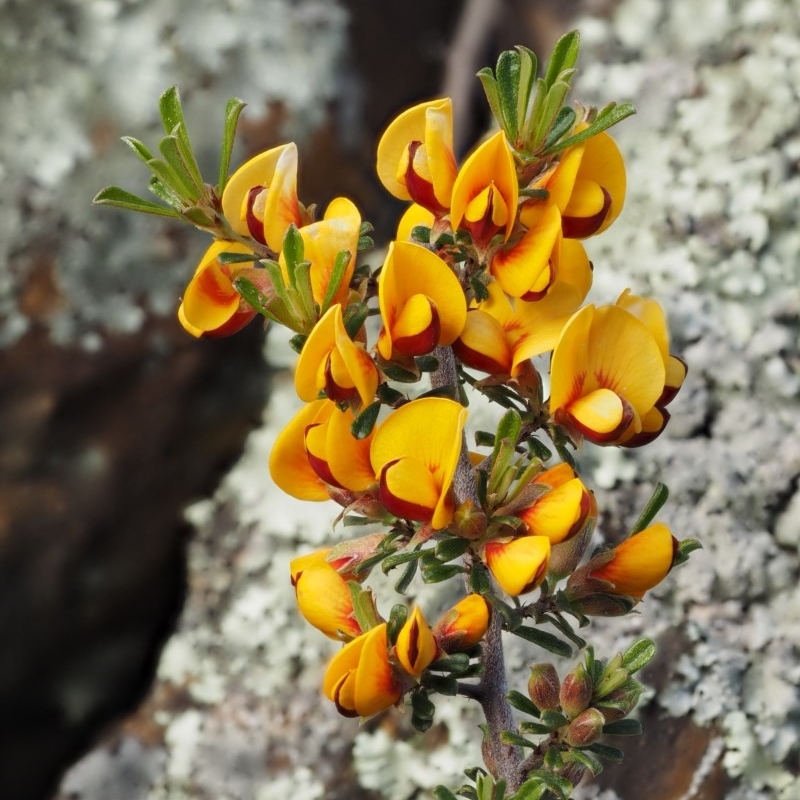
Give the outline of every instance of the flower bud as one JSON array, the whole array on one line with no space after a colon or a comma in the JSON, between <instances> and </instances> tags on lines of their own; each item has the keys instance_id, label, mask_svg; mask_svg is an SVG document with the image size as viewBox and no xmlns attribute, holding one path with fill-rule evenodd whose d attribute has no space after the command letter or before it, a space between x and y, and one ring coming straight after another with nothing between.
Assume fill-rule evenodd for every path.
<instances>
[{"instance_id":1,"label":"flower bud","mask_svg":"<svg viewBox=\"0 0 800 800\"><path fill-rule=\"evenodd\" d=\"M564 679L561 686L559 698L563 713L571 719L575 718L588 707L591 701L593 692L593 683L583 663L579 663Z\"/></svg>"},{"instance_id":2,"label":"flower bud","mask_svg":"<svg viewBox=\"0 0 800 800\"><path fill-rule=\"evenodd\" d=\"M595 707L601 711L607 722L611 722L624 718L633 711L638 702L643 690L642 686L634 678L629 678L625 683L595 702Z\"/></svg>"},{"instance_id":3,"label":"flower bud","mask_svg":"<svg viewBox=\"0 0 800 800\"><path fill-rule=\"evenodd\" d=\"M487 524L487 519L486 515L480 508L476 508L474 503L469 499L456 508L450 528L459 536L472 541L480 538L486 532Z\"/></svg>"},{"instance_id":4,"label":"flower bud","mask_svg":"<svg viewBox=\"0 0 800 800\"><path fill-rule=\"evenodd\" d=\"M446 612L434 627L433 634L440 648L447 653L457 652L466 649L479 642L485 634L489 624L490 614L490 608L487 602L481 595L473 593L467 596Z\"/></svg>"},{"instance_id":5,"label":"flower bud","mask_svg":"<svg viewBox=\"0 0 800 800\"><path fill-rule=\"evenodd\" d=\"M399 632L395 648L395 653L398 660L407 673L413 676L419 676L431 663L435 659L437 651L437 645L431 630L418 607L415 607L411 615Z\"/></svg>"},{"instance_id":6,"label":"flower bud","mask_svg":"<svg viewBox=\"0 0 800 800\"><path fill-rule=\"evenodd\" d=\"M572 747L584 747L595 743L601 736L605 720L603 715L597 708L587 708L572 720L564 735L564 740Z\"/></svg>"},{"instance_id":7,"label":"flower bud","mask_svg":"<svg viewBox=\"0 0 800 800\"><path fill-rule=\"evenodd\" d=\"M540 711L551 710L557 712L560 708L559 694L560 690L560 681L555 667L550 663L538 663L532 665L528 685L528 693L532 701Z\"/></svg>"}]
</instances>

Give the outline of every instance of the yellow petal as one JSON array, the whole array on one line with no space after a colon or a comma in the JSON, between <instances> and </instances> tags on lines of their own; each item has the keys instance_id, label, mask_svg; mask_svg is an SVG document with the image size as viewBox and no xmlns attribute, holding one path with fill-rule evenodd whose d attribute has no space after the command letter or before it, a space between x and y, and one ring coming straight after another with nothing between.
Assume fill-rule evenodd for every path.
<instances>
[{"instance_id":1,"label":"yellow petal","mask_svg":"<svg viewBox=\"0 0 800 800\"><path fill-rule=\"evenodd\" d=\"M618 432L624 420L625 406L619 395L609 389L600 388L578 398L567 406L566 410L582 427L601 436Z\"/></svg>"},{"instance_id":2,"label":"yellow petal","mask_svg":"<svg viewBox=\"0 0 800 800\"><path fill-rule=\"evenodd\" d=\"M390 514L407 519L426 522L430 521L439 502L442 489L435 477L423 464L414 459L400 458L384 467L381 473L381 502Z\"/></svg>"},{"instance_id":3,"label":"yellow petal","mask_svg":"<svg viewBox=\"0 0 800 800\"><path fill-rule=\"evenodd\" d=\"M411 242L395 241L390 244L378 282L379 303L383 325L383 333L378 345L381 355L386 359L390 359L395 326L407 303L416 295L427 297L435 306L439 319L439 344L450 345L460 335L466 320L466 300L458 280L448 265L434 253L422 246Z\"/></svg>"},{"instance_id":4,"label":"yellow petal","mask_svg":"<svg viewBox=\"0 0 800 800\"><path fill-rule=\"evenodd\" d=\"M587 140L577 177L578 179L591 181L605 189L611 199L611 204L602 223L595 233L600 233L610 226L618 216L624 204L626 189L626 174L623 156L613 138L606 132L601 132Z\"/></svg>"},{"instance_id":5,"label":"yellow petal","mask_svg":"<svg viewBox=\"0 0 800 800\"><path fill-rule=\"evenodd\" d=\"M382 623L365 634L365 640L356 672L354 698L356 712L362 717L368 717L388 708L398 701L401 695L401 690L395 678L388 660L386 623Z\"/></svg>"},{"instance_id":6,"label":"yellow petal","mask_svg":"<svg viewBox=\"0 0 800 800\"><path fill-rule=\"evenodd\" d=\"M528 526L528 533L547 537L552 544L558 544L576 534L582 527L589 510L590 502L587 490L578 478L573 478L542 495L532 506L517 514Z\"/></svg>"},{"instance_id":7,"label":"yellow petal","mask_svg":"<svg viewBox=\"0 0 800 800\"><path fill-rule=\"evenodd\" d=\"M459 228L466 217L468 206L491 186L498 194L497 205L506 209L503 222L497 225L503 229L505 241L510 236L516 217L519 189L513 157L503 132L499 131L481 144L466 160L460 170L453 186L450 210L451 224L454 229Z\"/></svg>"},{"instance_id":8,"label":"yellow petal","mask_svg":"<svg viewBox=\"0 0 800 800\"><path fill-rule=\"evenodd\" d=\"M313 564L326 560L326 556L330 553L331 548L325 548L298 557L290 561L290 572L292 585L294 586L299 575L302 571Z\"/></svg>"},{"instance_id":9,"label":"yellow petal","mask_svg":"<svg viewBox=\"0 0 800 800\"><path fill-rule=\"evenodd\" d=\"M432 663L436 656L437 646L432 632L419 608L415 607L412 613L399 632L395 647L395 653L398 660L405 670L412 676L418 676Z\"/></svg>"},{"instance_id":10,"label":"yellow petal","mask_svg":"<svg viewBox=\"0 0 800 800\"><path fill-rule=\"evenodd\" d=\"M669 572L673 564L677 543L667 526L662 523L655 523L639 533L624 541L614 549L614 559L591 572L591 576L612 583L614 593L640 598L650 589L662 581Z\"/></svg>"},{"instance_id":11,"label":"yellow petal","mask_svg":"<svg viewBox=\"0 0 800 800\"><path fill-rule=\"evenodd\" d=\"M531 591L542 583L546 577L551 547L550 540L543 536L523 536L506 542L498 541L489 542L485 547L485 560L496 581L505 592L511 596L516 596Z\"/></svg>"},{"instance_id":12,"label":"yellow petal","mask_svg":"<svg viewBox=\"0 0 800 800\"><path fill-rule=\"evenodd\" d=\"M450 609L444 613L434 628L434 636L444 651L451 652L468 648L477 643L482 639L488 628L490 617L490 611L488 603L481 595L473 593L463 599Z\"/></svg>"},{"instance_id":13,"label":"yellow petal","mask_svg":"<svg viewBox=\"0 0 800 800\"><path fill-rule=\"evenodd\" d=\"M182 309L183 318L191 327L204 332L215 331L228 322L239 309L241 298L234 288L230 276L230 268L219 263L218 259L219 255L226 252L237 253L251 253L251 249L240 243L223 240L216 240L202 256L198 267L184 294Z\"/></svg>"},{"instance_id":14,"label":"yellow petal","mask_svg":"<svg viewBox=\"0 0 800 800\"><path fill-rule=\"evenodd\" d=\"M539 484L543 484L554 488L568 482L576 477L574 469L566 462L560 462L560 463L541 472L534 478L533 482Z\"/></svg>"},{"instance_id":15,"label":"yellow petal","mask_svg":"<svg viewBox=\"0 0 800 800\"><path fill-rule=\"evenodd\" d=\"M549 284L550 260L561 231L561 216L556 206L552 204L543 207L543 213L516 244L498 251L491 263L491 271L500 283L504 291L512 297L520 297L537 284L540 275L547 274Z\"/></svg>"},{"instance_id":16,"label":"yellow petal","mask_svg":"<svg viewBox=\"0 0 800 800\"><path fill-rule=\"evenodd\" d=\"M467 366L492 374L510 374L512 366L512 353L505 330L497 319L483 309L473 309L468 312L465 325L459 338L454 344L454 350L458 358Z\"/></svg>"},{"instance_id":17,"label":"yellow petal","mask_svg":"<svg viewBox=\"0 0 800 800\"><path fill-rule=\"evenodd\" d=\"M298 395L304 402L311 402L317 399L319 394L324 388L324 367L331 350L335 347L335 337L336 311L341 312L341 307L337 304L328 310L316 324L309 335L300 354L295 371L295 387Z\"/></svg>"},{"instance_id":18,"label":"yellow petal","mask_svg":"<svg viewBox=\"0 0 800 800\"><path fill-rule=\"evenodd\" d=\"M334 692L343 677L356 670L368 634L364 633L346 644L329 662L323 681L323 693L331 700L335 699ZM353 709L355 704L350 704Z\"/></svg>"},{"instance_id":19,"label":"yellow petal","mask_svg":"<svg viewBox=\"0 0 800 800\"><path fill-rule=\"evenodd\" d=\"M370 460L370 449L374 432L364 439L356 439L352 434L350 427L355 419L351 410L342 411L336 410L329 418L326 436L326 453L328 467L337 482L349 490L357 492L365 491L375 484L377 479Z\"/></svg>"},{"instance_id":20,"label":"yellow petal","mask_svg":"<svg viewBox=\"0 0 800 800\"><path fill-rule=\"evenodd\" d=\"M305 405L286 426L276 439L269 457L269 471L274 483L285 492L299 499L318 501L329 499L329 494L325 484L314 470L308 460L305 443L306 430L309 426L326 420L335 408L334 404L324 398Z\"/></svg>"},{"instance_id":21,"label":"yellow petal","mask_svg":"<svg viewBox=\"0 0 800 800\"><path fill-rule=\"evenodd\" d=\"M417 204L412 204L406 210L401 217L397 229L396 239L402 241L412 241L412 232L414 228L420 226L431 227L435 219L433 213Z\"/></svg>"},{"instance_id":22,"label":"yellow petal","mask_svg":"<svg viewBox=\"0 0 800 800\"><path fill-rule=\"evenodd\" d=\"M296 581L296 590L298 607L305 620L329 637L338 640L344 637L355 637L361 634L360 626L353 617L353 607L350 591L345 581L331 565L324 561L318 561L301 570Z\"/></svg>"},{"instance_id":23,"label":"yellow petal","mask_svg":"<svg viewBox=\"0 0 800 800\"><path fill-rule=\"evenodd\" d=\"M457 402L443 398L421 398L412 401L393 411L377 429L372 442L370 456L375 474L381 474L386 465L404 459L415 462L433 477L433 484L437 487L438 499L433 513L432 524L437 529L449 524L452 514L448 496L462 444L462 433L466 418L466 409ZM430 504L428 489L421 486L416 497L425 492L425 503ZM406 472L396 474L398 478Z\"/></svg>"},{"instance_id":24,"label":"yellow petal","mask_svg":"<svg viewBox=\"0 0 800 800\"><path fill-rule=\"evenodd\" d=\"M411 200L404 180L408 159L408 146L413 142L424 143L427 163L425 169L430 176L437 199L446 207L449 203L449 194L455 174L455 161L453 156L452 123L452 105L449 97L419 104L403 112L392 121L378 143L376 169L380 181L391 194L402 200Z\"/></svg>"}]
</instances>

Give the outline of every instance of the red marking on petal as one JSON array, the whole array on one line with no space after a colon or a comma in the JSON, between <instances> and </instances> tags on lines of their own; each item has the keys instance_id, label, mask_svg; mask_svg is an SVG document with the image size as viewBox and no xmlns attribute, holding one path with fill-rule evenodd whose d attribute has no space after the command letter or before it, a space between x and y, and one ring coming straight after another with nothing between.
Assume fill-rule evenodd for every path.
<instances>
[{"instance_id":1,"label":"red marking on petal","mask_svg":"<svg viewBox=\"0 0 800 800\"><path fill-rule=\"evenodd\" d=\"M432 183L419 176L414 169L414 157L422 142L418 141L411 141L408 146L408 164L404 178L407 190L412 200L418 205L428 210L439 218L446 213L447 209L439 203L435 195Z\"/></svg>"},{"instance_id":2,"label":"red marking on petal","mask_svg":"<svg viewBox=\"0 0 800 800\"><path fill-rule=\"evenodd\" d=\"M611 207L612 199L610 194L604 187L600 187L603 193L604 200L602 208L598 213L588 217L574 217L562 216L562 233L565 238L580 239L589 237L598 231L607 217Z\"/></svg>"},{"instance_id":3,"label":"red marking on petal","mask_svg":"<svg viewBox=\"0 0 800 800\"><path fill-rule=\"evenodd\" d=\"M262 193L266 191L266 187L260 186L256 186L249 190L247 202L246 221L247 227L250 234L255 240L262 244L266 244L264 233L264 225L263 220L259 220L255 214L254 209L254 205Z\"/></svg>"},{"instance_id":4,"label":"red marking on petal","mask_svg":"<svg viewBox=\"0 0 800 800\"><path fill-rule=\"evenodd\" d=\"M410 357L425 355L431 352L439 343L441 332L441 323L435 304L431 301L431 322L427 328L412 336L393 339L393 349L402 355Z\"/></svg>"},{"instance_id":5,"label":"red marking on petal","mask_svg":"<svg viewBox=\"0 0 800 800\"><path fill-rule=\"evenodd\" d=\"M397 517L414 521L429 522L432 518L435 509L427 507L393 495L388 488L386 477L388 470L396 464L399 459L389 462L381 469L379 496L381 503L388 512Z\"/></svg>"}]
</instances>

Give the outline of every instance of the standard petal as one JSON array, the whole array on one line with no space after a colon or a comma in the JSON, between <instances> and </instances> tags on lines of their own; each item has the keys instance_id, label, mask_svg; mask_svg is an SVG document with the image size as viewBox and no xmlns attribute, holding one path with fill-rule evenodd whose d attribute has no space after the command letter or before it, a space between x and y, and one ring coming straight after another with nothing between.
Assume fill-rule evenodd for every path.
<instances>
[{"instance_id":1,"label":"standard petal","mask_svg":"<svg viewBox=\"0 0 800 800\"><path fill-rule=\"evenodd\" d=\"M509 541L491 541L485 547L484 556L488 567L497 582L505 592L511 596L516 596L531 591L542 583L546 577L551 547L550 540L543 536L523 536Z\"/></svg>"},{"instance_id":2,"label":"standard petal","mask_svg":"<svg viewBox=\"0 0 800 800\"><path fill-rule=\"evenodd\" d=\"M269 457L269 471L274 483L285 492L299 499L316 501L329 500L328 491L325 484L314 470L308 460L305 443L306 430L309 426L327 419L336 406L325 398L305 405L286 426L276 439Z\"/></svg>"},{"instance_id":3,"label":"standard petal","mask_svg":"<svg viewBox=\"0 0 800 800\"><path fill-rule=\"evenodd\" d=\"M308 622L330 638L338 640L359 636L362 630L354 618L351 594L346 582L332 566L323 560L309 565L298 574L295 585L298 607L302 615Z\"/></svg>"},{"instance_id":4,"label":"standard petal","mask_svg":"<svg viewBox=\"0 0 800 800\"><path fill-rule=\"evenodd\" d=\"M453 345L455 354L467 366L492 374L510 374L512 367L512 352L505 330L497 319L489 313L480 309L472 309L467 313L466 323L459 338Z\"/></svg>"},{"instance_id":5,"label":"standard petal","mask_svg":"<svg viewBox=\"0 0 800 800\"><path fill-rule=\"evenodd\" d=\"M543 494L533 505L517 514L527 525L529 534L544 536L548 538L553 545L561 543L579 532L583 525L591 504L587 490L578 478L574 478Z\"/></svg>"},{"instance_id":6,"label":"standard petal","mask_svg":"<svg viewBox=\"0 0 800 800\"><path fill-rule=\"evenodd\" d=\"M399 632L395 647L395 655L407 673L415 677L420 675L435 659L437 651L437 646L432 632L419 608L415 607L410 616Z\"/></svg>"},{"instance_id":7,"label":"standard petal","mask_svg":"<svg viewBox=\"0 0 800 800\"><path fill-rule=\"evenodd\" d=\"M365 634L365 639L356 671L354 698L356 712L362 717L369 717L394 705L401 698L401 691L388 660L388 647L386 623L382 623Z\"/></svg>"},{"instance_id":8,"label":"standard petal","mask_svg":"<svg viewBox=\"0 0 800 800\"><path fill-rule=\"evenodd\" d=\"M349 490L357 492L366 491L378 481L370 460L370 448L374 433L363 439L357 439L353 436L350 428L354 420L354 415L350 410L342 411L337 409L331 415L328 421L325 444L328 467L337 482Z\"/></svg>"}]
</instances>

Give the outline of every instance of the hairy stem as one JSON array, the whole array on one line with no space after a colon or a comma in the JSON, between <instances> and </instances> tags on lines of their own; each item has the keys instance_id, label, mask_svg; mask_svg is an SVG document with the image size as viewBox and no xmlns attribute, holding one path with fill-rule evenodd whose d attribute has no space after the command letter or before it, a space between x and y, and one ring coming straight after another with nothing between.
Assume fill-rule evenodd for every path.
<instances>
[{"instance_id":1,"label":"hairy stem","mask_svg":"<svg viewBox=\"0 0 800 800\"><path fill-rule=\"evenodd\" d=\"M513 730L515 726L511 708L506 699L507 685L502 638L502 616L493 613L488 631L482 646L483 675L479 685L469 693L481 704L487 725L486 736L483 747L484 759L488 768L496 777L504 779L509 791L514 791L520 786L522 753L518 747L500 743L503 731ZM465 439L462 435L461 452L453 483L457 504L470 500L478 507L477 489ZM431 375L432 388L440 388L451 385L457 388L458 382L455 359L451 348L439 346L434 352L440 366Z\"/></svg>"}]
</instances>

